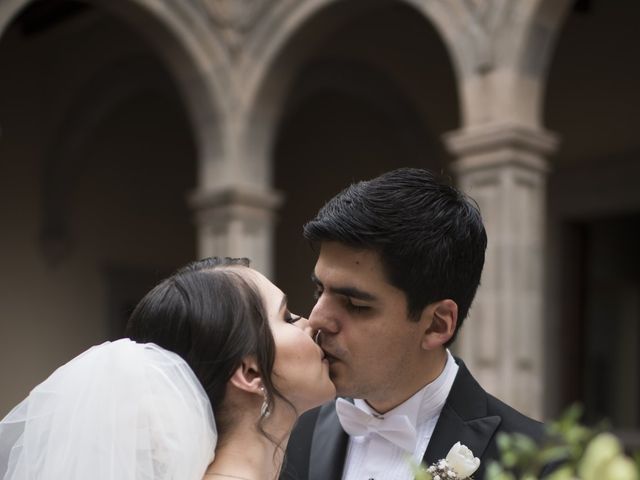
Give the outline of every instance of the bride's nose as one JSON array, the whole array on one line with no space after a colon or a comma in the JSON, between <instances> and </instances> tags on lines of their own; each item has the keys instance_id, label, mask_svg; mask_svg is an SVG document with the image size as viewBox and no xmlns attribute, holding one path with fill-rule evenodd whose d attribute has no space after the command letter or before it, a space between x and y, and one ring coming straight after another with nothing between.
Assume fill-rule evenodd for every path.
<instances>
[{"instance_id":1,"label":"bride's nose","mask_svg":"<svg viewBox=\"0 0 640 480\"><path fill-rule=\"evenodd\" d=\"M313 330L309 323L308 319L304 317L300 317L300 319L296 322L296 326L297 326L310 336L313 336Z\"/></svg>"}]
</instances>

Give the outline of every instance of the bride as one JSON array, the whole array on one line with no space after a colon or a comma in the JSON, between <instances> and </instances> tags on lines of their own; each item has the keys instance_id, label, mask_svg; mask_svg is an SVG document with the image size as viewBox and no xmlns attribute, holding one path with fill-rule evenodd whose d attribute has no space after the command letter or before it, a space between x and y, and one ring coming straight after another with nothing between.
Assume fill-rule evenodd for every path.
<instances>
[{"instance_id":1,"label":"bride","mask_svg":"<svg viewBox=\"0 0 640 480\"><path fill-rule=\"evenodd\" d=\"M307 320L288 311L285 295L260 273L249 268L247 260L214 258L194 262L160 283L143 298L132 314L127 327L128 338L93 347L54 372L0 422L0 479L131 480L270 480L278 477L290 432L300 414L336 396L321 349L314 343Z\"/></svg>"}]
</instances>

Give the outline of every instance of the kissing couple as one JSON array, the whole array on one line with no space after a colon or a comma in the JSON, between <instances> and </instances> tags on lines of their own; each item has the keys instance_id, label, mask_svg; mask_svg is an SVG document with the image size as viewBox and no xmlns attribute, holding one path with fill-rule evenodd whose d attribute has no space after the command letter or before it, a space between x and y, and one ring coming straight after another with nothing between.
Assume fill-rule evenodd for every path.
<instances>
[{"instance_id":1,"label":"kissing couple","mask_svg":"<svg viewBox=\"0 0 640 480\"><path fill-rule=\"evenodd\" d=\"M244 259L210 258L191 263L160 283L141 300L130 317L124 339L95 346L58 369L0 422L0 480L79 480L312 480L412 480L411 460L429 465L443 458L457 441L471 449L476 480L483 480L486 462L498 458L497 432L519 432L539 440L544 428L485 392L461 361L448 351L465 319L480 281L487 240L477 203L427 170L403 168L351 185L331 199L304 228L304 235L319 251L312 277L317 302L307 319L288 311L286 295Z\"/></svg>"}]
</instances>

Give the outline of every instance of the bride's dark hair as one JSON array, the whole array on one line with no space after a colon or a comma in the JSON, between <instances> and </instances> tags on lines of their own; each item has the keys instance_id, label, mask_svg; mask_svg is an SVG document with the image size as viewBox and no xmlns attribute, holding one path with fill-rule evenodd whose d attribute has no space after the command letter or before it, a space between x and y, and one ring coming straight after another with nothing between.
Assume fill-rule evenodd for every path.
<instances>
[{"instance_id":1,"label":"bride's dark hair","mask_svg":"<svg viewBox=\"0 0 640 480\"><path fill-rule=\"evenodd\" d=\"M227 383L244 358L251 355L256 358L263 384L267 393L268 409L273 410L274 397L280 397L293 407L273 385L272 378L275 355L275 344L268 320L263 300L255 285L246 280L236 267L249 267L249 259L215 258L193 262L163 281L149 292L134 309L127 326L126 335L136 342L145 343L151 342L178 354L188 363L203 386L211 402L221 441L233 420L231 412L224 412L224 399ZM263 432L261 418L259 428Z\"/></svg>"}]
</instances>

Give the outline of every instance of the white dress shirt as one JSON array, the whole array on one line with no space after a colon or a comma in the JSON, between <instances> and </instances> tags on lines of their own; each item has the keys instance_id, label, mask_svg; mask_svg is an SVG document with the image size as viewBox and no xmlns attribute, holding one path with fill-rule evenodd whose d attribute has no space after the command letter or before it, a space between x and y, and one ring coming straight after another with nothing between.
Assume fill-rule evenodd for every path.
<instances>
[{"instance_id":1,"label":"white dress shirt","mask_svg":"<svg viewBox=\"0 0 640 480\"><path fill-rule=\"evenodd\" d=\"M358 436L350 436L342 480L413 480L414 477L411 470L411 462L420 463L425 453L436 424L458 371L458 366L447 349L447 360L444 370L434 381L427 385L403 403L385 414L390 415L397 414L406 415L416 428L418 441L413 452L404 450L375 433ZM368 413L378 415L364 400L354 399L354 405Z\"/></svg>"}]
</instances>

